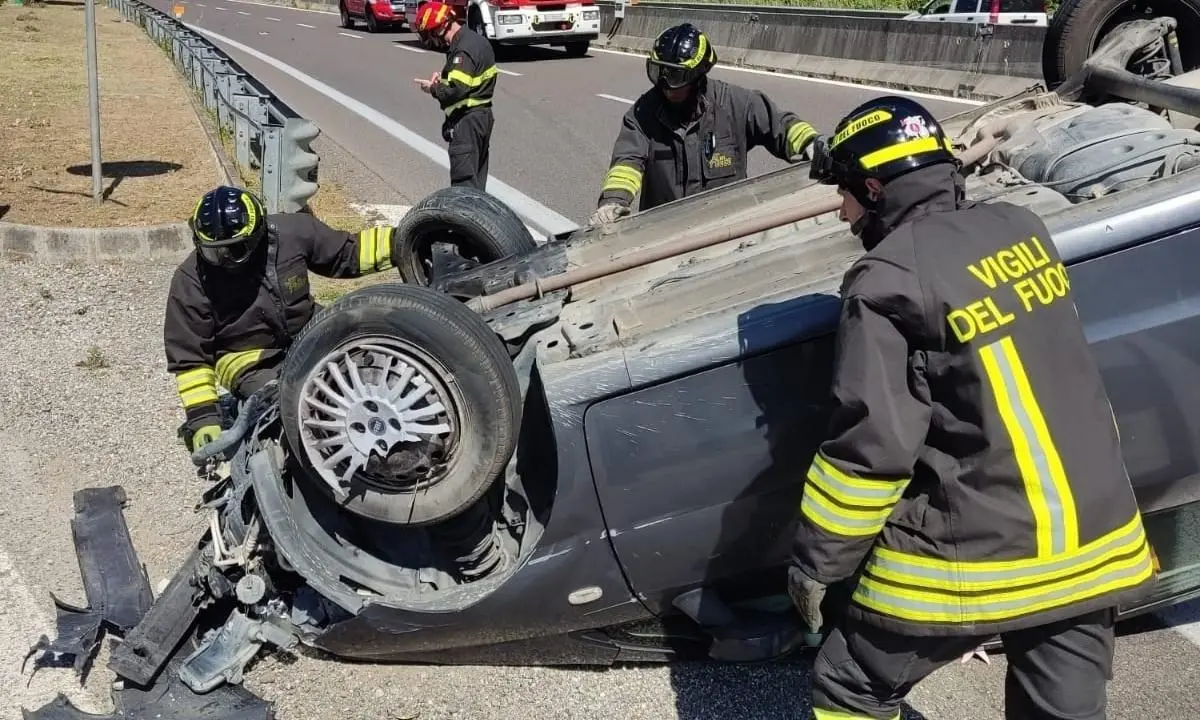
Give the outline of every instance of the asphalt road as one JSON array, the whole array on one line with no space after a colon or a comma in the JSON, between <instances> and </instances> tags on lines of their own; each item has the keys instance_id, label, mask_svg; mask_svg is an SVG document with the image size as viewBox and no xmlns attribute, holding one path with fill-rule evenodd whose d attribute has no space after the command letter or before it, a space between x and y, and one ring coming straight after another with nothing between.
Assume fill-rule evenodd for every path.
<instances>
[{"instance_id":1,"label":"asphalt road","mask_svg":"<svg viewBox=\"0 0 1200 720\"><path fill-rule=\"evenodd\" d=\"M397 138L367 121L344 103L330 98L294 76L297 70L377 112L434 145L439 156L446 153L440 135L441 115L433 99L419 91L412 79L441 70L442 55L418 48L411 32L370 33L339 28L337 15L233 0L186 0L184 22L255 50L275 60L274 67L220 39L209 37L289 105L318 124L323 133L379 174L396 193L389 201L408 205L449 182L447 171ZM584 221L593 209L623 112L648 86L642 57L595 49L585 58L569 58L555 48L530 48L502 54L495 102L496 124L491 145L491 175L568 219L568 226ZM792 110L827 132L843 114L862 101L888 91L757 72L717 68L714 76L763 91L780 106ZM752 152L750 174L758 174L785 165L761 148ZM962 101L925 98L932 112L943 117L973 106ZM151 0L150 4L169 12L171 0Z\"/></svg>"}]
</instances>

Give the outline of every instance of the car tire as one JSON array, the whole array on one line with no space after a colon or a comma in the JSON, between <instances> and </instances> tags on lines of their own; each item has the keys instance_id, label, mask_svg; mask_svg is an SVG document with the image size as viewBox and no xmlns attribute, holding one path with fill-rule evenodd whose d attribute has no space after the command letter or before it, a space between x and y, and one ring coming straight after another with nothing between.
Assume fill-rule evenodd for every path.
<instances>
[{"instance_id":1,"label":"car tire","mask_svg":"<svg viewBox=\"0 0 1200 720\"><path fill-rule=\"evenodd\" d=\"M590 47L590 41L583 41L579 42L569 42L565 44L564 49L566 54L571 57L582 57L586 56Z\"/></svg>"},{"instance_id":2,"label":"car tire","mask_svg":"<svg viewBox=\"0 0 1200 720\"><path fill-rule=\"evenodd\" d=\"M346 7L344 2L339 2L340 26L346 29L353 29L355 24Z\"/></svg>"},{"instance_id":3,"label":"car tire","mask_svg":"<svg viewBox=\"0 0 1200 720\"><path fill-rule=\"evenodd\" d=\"M381 29L381 24L374 14L371 6L368 2L364 7L365 22L368 32L372 34L380 33Z\"/></svg>"},{"instance_id":4,"label":"car tire","mask_svg":"<svg viewBox=\"0 0 1200 720\"><path fill-rule=\"evenodd\" d=\"M1135 17L1148 18L1153 16L1138 12L1143 4L1141 0L1065 0L1054 13L1047 28L1042 47L1043 75L1047 89L1053 89L1079 70L1088 57L1099 45L1109 30L1121 22ZM1200 0L1169 0L1178 9L1190 11L1190 16L1177 12L1157 14L1172 14L1178 22L1177 32L1185 70L1190 70L1200 64Z\"/></svg>"},{"instance_id":5,"label":"car tire","mask_svg":"<svg viewBox=\"0 0 1200 720\"><path fill-rule=\"evenodd\" d=\"M280 371L280 414L287 442L302 471L347 511L376 521L409 526L431 525L454 517L477 501L503 472L515 448L522 414L519 383L505 346L478 314L449 296L426 288L400 284L383 284L352 291L315 315L295 340ZM417 484L374 466L371 473L355 472L348 486L339 483L347 468L337 464L332 472L316 468L324 458L344 452L349 445L383 438L404 404L393 396L391 408L384 404L388 393L417 396L410 408L423 409L431 397L443 403L445 415L400 420L405 423L443 423L440 456L423 456L420 443L402 439L392 446L400 460L418 473L441 470ZM414 371L408 384L400 386L404 366L391 363L381 379L382 354L364 366L365 348L403 350L391 359L405 360ZM335 363L351 392L346 391L326 363ZM346 353L359 353L354 373L345 361ZM429 390L423 394L404 388L415 388L424 376ZM427 429L405 424L406 431L434 435ZM311 430L313 421L331 423ZM330 407L342 411L341 418L327 411ZM347 440L339 444L335 441L339 432Z\"/></svg>"},{"instance_id":6,"label":"car tire","mask_svg":"<svg viewBox=\"0 0 1200 720\"><path fill-rule=\"evenodd\" d=\"M519 216L506 205L488 193L468 186L449 186L438 190L421 200L407 212L397 227L394 262L404 282L428 287L430 281L428 260L434 242L445 242L455 245L460 257L473 259L484 264L533 250L538 245Z\"/></svg>"}]
</instances>

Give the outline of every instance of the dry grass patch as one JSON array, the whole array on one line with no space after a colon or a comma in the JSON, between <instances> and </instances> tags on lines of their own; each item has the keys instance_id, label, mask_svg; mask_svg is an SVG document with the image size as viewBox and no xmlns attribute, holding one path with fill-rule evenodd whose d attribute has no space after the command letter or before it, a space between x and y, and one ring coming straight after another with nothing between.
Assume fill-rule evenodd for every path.
<instances>
[{"instance_id":1,"label":"dry grass patch","mask_svg":"<svg viewBox=\"0 0 1200 720\"><path fill-rule=\"evenodd\" d=\"M144 225L184 220L199 196L214 185L218 176L211 148L189 100L190 88L168 57L138 26L125 22L118 12L97 3L96 14L104 191L108 199L100 204L92 199L90 128L85 51L84 3L16 7L0 4L0 220L37 225L88 227Z\"/></svg>"}]
</instances>

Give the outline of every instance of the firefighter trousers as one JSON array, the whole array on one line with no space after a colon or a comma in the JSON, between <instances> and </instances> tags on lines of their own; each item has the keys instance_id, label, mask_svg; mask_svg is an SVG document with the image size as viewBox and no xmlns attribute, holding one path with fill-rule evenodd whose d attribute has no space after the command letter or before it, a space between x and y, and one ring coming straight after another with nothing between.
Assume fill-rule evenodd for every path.
<instances>
[{"instance_id":1,"label":"firefighter trousers","mask_svg":"<svg viewBox=\"0 0 1200 720\"><path fill-rule=\"evenodd\" d=\"M490 139L494 123L492 108L484 106L469 110L454 122L453 126L449 129L449 166L451 185L468 185L485 191L490 155Z\"/></svg>"},{"instance_id":2,"label":"firefighter trousers","mask_svg":"<svg viewBox=\"0 0 1200 720\"><path fill-rule=\"evenodd\" d=\"M982 644L990 636L920 637L900 635L847 618L844 627L834 630L823 645L811 671L813 708L816 720L899 720L901 701L924 678ZM1005 681L1005 717L1010 720L1105 720L1107 683L1112 677L1115 611L1108 609L1059 622L1001 635L1008 665Z\"/></svg>"}]
</instances>

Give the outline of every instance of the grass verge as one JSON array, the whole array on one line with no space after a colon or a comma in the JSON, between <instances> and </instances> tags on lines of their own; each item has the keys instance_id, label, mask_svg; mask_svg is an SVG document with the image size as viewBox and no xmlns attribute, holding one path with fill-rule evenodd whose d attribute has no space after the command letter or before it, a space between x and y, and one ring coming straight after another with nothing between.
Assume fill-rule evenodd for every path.
<instances>
[{"instance_id":1,"label":"grass verge","mask_svg":"<svg viewBox=\"0 0 1200 720\"><path fill-rule=\"evenodd\" d=\"M22 5L0 4L0 47L4 50L0 73L0 221L48 226L105 227L144 225L178 221L186 217L197 197L212 185L217 173L210 146L187 97L191 90L141 28L125 22L118 12L99 4L96 8L102 167L102 203L92 198L90 117L85 52L85 15L83 2Z\"/></svg>"}]
</instances>

